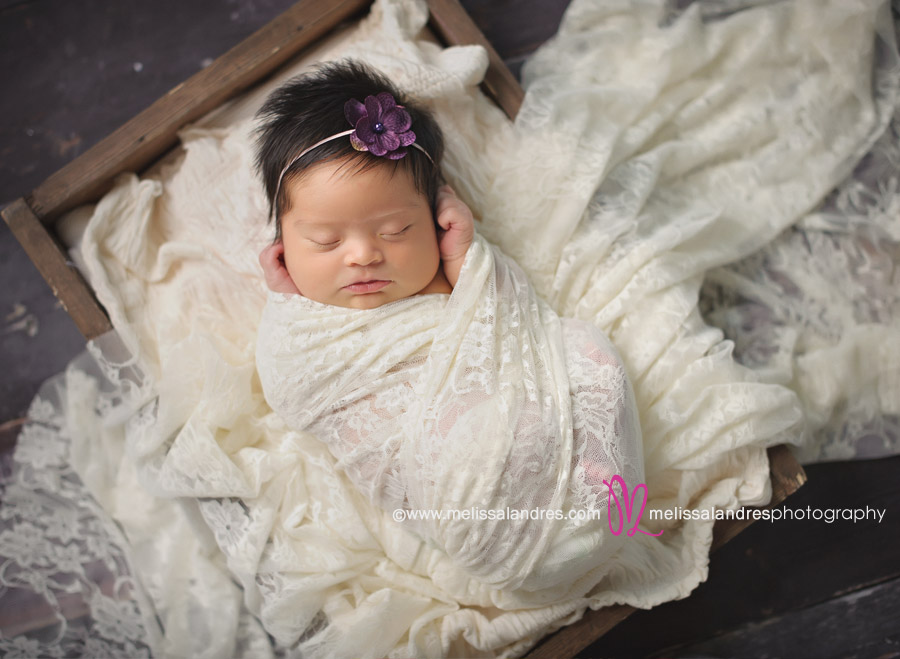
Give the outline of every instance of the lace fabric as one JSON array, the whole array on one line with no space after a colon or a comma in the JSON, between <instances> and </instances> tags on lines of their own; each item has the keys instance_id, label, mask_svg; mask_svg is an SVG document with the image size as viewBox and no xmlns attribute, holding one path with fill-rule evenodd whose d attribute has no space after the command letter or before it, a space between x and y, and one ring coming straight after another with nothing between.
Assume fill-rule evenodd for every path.
<instances>
[{"instance_id":1,"label":"lace fabric","mask_svg":"<svg viewBox=\"0 0 900 659\"><path fill-rule=\"evenodd\" d=\"M140 408L152 397L146 377L114 331L95 340L63 373L45 382L29 409L28 418L3 474L0 514L0 595L4 612L0 629L0 651L7 657L69 657L234 656L273 657L277 652L256 618L242 607L241 593L217 558L188 531L186 516L175 507L136 492L121 440L127 426L141 423ZM208 594L219 590L214 615L232 619L234 634L219 638L210 626ZM161 553L157 533L188 541ZM201 592L191 587L201 578L206 586ZM176 605L171 603L171 592L180 592ZM116 507L127 498L130 511Z\"/></svg>"},{"instance_id":2,"label":"lace fabric","mask_svg":"<svg viewBox=\"0 0 900 659\"><path fill-rule=\"evenodd\" d=\"M44 384L28 411L29 421L19 435L16 451L4 473L0 525L0 577L4 614L0 651L6 656L92 656L105 657L122 656L149 657L151 638L160 636L159 626L147 616L146 595L135 576L124 535L78 477L70 450L72 439L68 416L93 412L92 399L98 397L97 380L84 370L93 361L85 354L70 365L69 370Z\"/></svg>"},{"instance_id":3,"label":"lace fabric","mask_svg":"<svg viewBox=\"0 0 900 659\"><path fill-rule=\"evenodd\" d=\"M900 363L896 347L900 338L900 272L897 267L900 250L900 176L900 108L896 108L888 126L851 175L826 197L820 206L756 252L735 263L709 271L699 298L705 318L735 343L735 358L768 381L797 387L804 401L811 438L794 451L802 463L878 457L900 453Z\"/></svg>"},{"instance_id":4,"label":"lace fabric","mask_svg":"<svg viewBox=\"0 0 900 659\"><path fill-rule=\"evenodd\" d=\"M817 8L803 3L764 3L761 11L741 11L759 3L727 1L665 7L639 17L618 4L572 3L557 38L528 62L524 70L529 96L537 97L517 124L525 134L540 135L570 121L577 138L559 142L576 163L587 162L585 176L546 177L549 214L560 197L566 200L561 216L576 217L572 204L586 205L587 213L570 235L564 229L560 261L549 261L525 244L513 255L522 262L538 264L540 291L566 314L589 318L606 330L621 349L616 330L623 308L673 282L681 282L689 303L697 294L704 319L735 343L735 359L753 369L762 381L788 386L799 394L805 418L804 436L795 449L801 462L892 455L900 450L896 401L900 400L900 334L896 289L898 152L896 26L886 2L867 19L874 38L867 48L848 49L837 40L823 47L825 65L811 61L791 41L775 44L762 37L775 20L797 34L806 31ZM696 77L673 77L638 61L622 62L614 33L619 21L659 20L671 29L682 29L704 45L678 64L690 71L704 63L689 58L727 47L729 34L748 29L758 36L729 73L741 83L731 89L696 95ZM629 67L646 73L642 86L621 93L632 105L611 103L600 125L582 122L583 109L600 100ZM861 77L849 96L834 88L836 101L816 106L816 77L832 86L853 67L851 52L872 65L872 74ZM771 76L768 85L754 89L752 61L786 56L797 68ZM576 63L595 54L584 45L592 39L609 41L609 68L598 73ZM804 163L802 176L789 172L784 156L814 149L824 146L821 164ZM588 90L573 94L566 106L542 105L559 85ZM696 161L697 143L718 144L722 161ZM867 118L857 131L841 130L841 118L857 111ZM796 110L778 117L770 104L788 99ZM698 27L701 23L723 28L717 39ZM592 272L584 266L600 253L606 261ZM553 157L529 153L526 158L553 163ZM703 275L700 291L688 277ZM534 244L547 245L555 236L545 235ZM580 183L560 196L569 180ZM646 92L654 104L641 106ZM546 223L557 230L563 221ZM650 47L641 57L655 57Z\"/></svg>"},{"instance_id":5,"label":"lace fabric","mask_svg":"<svg viewBox=\"0 0 900 659\"><path fill-rule=\"evenodd\" d=\"M341 54L362 57L432 106L447 136L446 177L482 219L478 230L521 265L538 293L558 314L598 328L610 338L635 389L650 510L756 506L770 499L766 446L787 442L812 459L897 453L898 378L896 293L898 56L890 6L881 2L703 2L692 3L575 0L555 38L536 53L524 70L527 96L514 126L474 89L487 65L483 51L474 47L445 49L416 40L426 16L423 2L385 0L334 49L315 53L322 60ZM256 329L266 295L255 257L267 240L265 200L252 172L251 116L268 89L262 87L181 133L183 146L142 178L124 176L90 214L77 258L117 328L37 398L5 479L0 546L3 609L27 596L41 603L51 623L26 627L4 616L0 644L7 655L298 656L519 656L545 634L594 608L623 602L646 608L689 594L705 578L713 523L690 520L658 537L636 534L587 593L557 580L541 603L459 572L442 551L404 531L352 484L315 433L293 431L267 405L255 366ZM575 387L570 405L603 416L603 391ZM661 531L645 514L641 529ZM592 496L584 487L572 496L580 502Z\"/></svg>"},{"instance_id":6,"label":"lace fabric","mask_svg":"<svg viewBox=\"0 0 900 659\"><path fill-rule=\"evenodd\" d=\"M620 519L609 507L604 483L618 474L629 483L644 482L637 409L624 366L603 334L589 324L559 317L535 296L522 270L476 234L452 295L430 295L407 298L372 310L355 310L321 304L296 295L271 293L258 330L257 367L268 404L296 431L309 431L324 441L357 490L386 512L400 511L544 511L543 517L430 519L406 516L405 526L443 551L462 576L512 593L524 589L530 594L518 596L524 605L537 591L577 582L584 593L614 564L610 559L625 538L606 533L610 519ZM480 468L471 469L474 455Z\"/></svg>"}]
</instances>

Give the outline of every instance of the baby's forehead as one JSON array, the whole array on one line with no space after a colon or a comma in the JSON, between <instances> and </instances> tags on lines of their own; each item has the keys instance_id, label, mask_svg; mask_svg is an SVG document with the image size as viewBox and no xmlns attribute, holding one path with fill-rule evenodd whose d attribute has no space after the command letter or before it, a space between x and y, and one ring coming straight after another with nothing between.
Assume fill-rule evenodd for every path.
<instances>
[{"instance_id":1,"label":"baby's forehead","mask_svg":"<svg viewBox=\"0 0 900 659\"><path fill-rule=\"evenodd\" d=\"M410 175L400 168L381 166L359 169L349 168L345 162L326 162L288 181L285 186L288 199L288 210L283 216L285 221L307 225L353 224L386 222L413 214L430 212L430 205L424 194L417 190Z\"/></svg>"},{"instance_id":2,"label":"baby's forehead","mask_svg":"<svg viewBox=\"0 0 900 659\"><path fill-rule=\"evenodd\" d=\"M287 175L283 184L290 189L301 191L305 188L370 186L374 185L380 188L388 188L418 193L412 173L397 161L388 161L366 157L361 159L345 158L317 162L299 172Z\"/></svg>"}]
</instances>

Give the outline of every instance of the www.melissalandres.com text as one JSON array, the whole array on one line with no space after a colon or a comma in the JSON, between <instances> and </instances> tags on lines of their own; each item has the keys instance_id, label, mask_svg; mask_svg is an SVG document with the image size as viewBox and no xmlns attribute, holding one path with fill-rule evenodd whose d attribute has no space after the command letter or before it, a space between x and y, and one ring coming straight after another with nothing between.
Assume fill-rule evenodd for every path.
<instances>
[{"instance_id":1,"label":"www.melissalandres.com text","mask_svg":"<svg viewBox=\"0 0 900 659\"><path fill-rule=\"evenodd\" d=\"M871 520L881 523L887 510L869 507L861 508L820 508L807 506L798 508L777 508L773 509L741 508L734 510L711 508L690 508L648 509L642 511L650 520L667 521L699 520L716 521L725 519L777 521L784 520L812 520L830 523L841 521L859 522ZM575 510L566 511L541 509L487 509L472 507L467 509L441 510L406 510L398 509L393 512L393 518L399 522L406 520L434 520L449 521L470 520L474 521L493 520L569 520L607 519L609 511L598 509L589 511Z\"/></svg>"}]
</instances>

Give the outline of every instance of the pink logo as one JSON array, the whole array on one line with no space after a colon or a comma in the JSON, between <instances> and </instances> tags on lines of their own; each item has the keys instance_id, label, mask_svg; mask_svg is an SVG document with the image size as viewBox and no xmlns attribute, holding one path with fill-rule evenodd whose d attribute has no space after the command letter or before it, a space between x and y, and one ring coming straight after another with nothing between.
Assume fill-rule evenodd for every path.
<instances>
[{"instance_id":1,"label":"pink logo","mask_svg":"<svg viewBox=\"0 0 900 659\"><path fill-rule=\"evenodd\" d=\"M643 498L640 509L632 527L626 532L629 537L633 536L637 531L655 537L662 535L663 530L655 534L650 533L638 528L638 524L646 506L647 496L647 486L642 483L635 487L629 499L628 488L624 480L620 475L616 474L612 479L612 484L604 479L603 483L609 488L608 513L610 531L617 536L621 534L625 520L631 525L634 506L634 499L638 491L643 487ZM623 517L621 505L612 485L618 482L621 487L625 505L625 514ZM619 522L617 530L613 528L612 509L612 498L614 498L616 507L619 514Z\"/></svg>"}]
</instances>

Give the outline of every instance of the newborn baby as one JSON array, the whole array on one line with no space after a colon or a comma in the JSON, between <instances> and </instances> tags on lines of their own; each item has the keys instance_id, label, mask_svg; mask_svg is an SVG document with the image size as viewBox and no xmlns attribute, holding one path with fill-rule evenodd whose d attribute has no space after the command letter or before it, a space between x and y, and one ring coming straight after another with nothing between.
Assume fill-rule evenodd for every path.
<instances>
[{"instance_id":1,"label":"newborn baby","mask_svg":"<svg viewBox=\"0 0 900 659\"><path fill-rule=\"evenodd\" d=\"M621 525L617 506L610 510L607 485L617 473L632 488L644 479L641 440L635 403L621 360L602 332L586 322L560 318L535 294L522 270L476 233L471 210L446 186L440 186L441 131L430 115L404 98L386 80L357 63L330 64L277 90L264 106L258 159L276 224L276 241L259 255L270 293L259 330L257 365L268 403L293 429L312 432L326 444L353 485L374 504L390 512L470 510L467 519L406 519L407 528L443 551L471 577L494 587L536 590L570 582L573 574L602 578L605 560L621 546L621 538L607 531ZM511 519L511 511L528 511L524 519Z\"/></svg>"}]
</instances>

